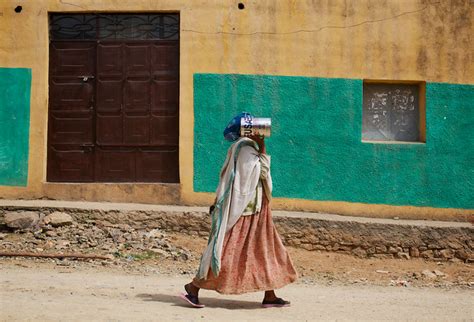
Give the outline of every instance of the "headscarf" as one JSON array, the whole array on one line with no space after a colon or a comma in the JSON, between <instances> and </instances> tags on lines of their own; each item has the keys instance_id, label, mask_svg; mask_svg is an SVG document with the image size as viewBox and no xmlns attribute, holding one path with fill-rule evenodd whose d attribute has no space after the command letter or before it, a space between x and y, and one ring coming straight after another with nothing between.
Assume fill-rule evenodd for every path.
<instances>
[{"instance_id":1,"label":"headscarf","mask_svg":"<svg viewBox=\"0 0 474 322\"><path fill-rule=\"evenodd\" d=\"M241 119L247 117L253 118L253 117L250 113L246 112L241 112L241 113L235 116L228 124L223 133L225 139L232 142L236 140L240 137Z\"/></svg>"}]
</instances>

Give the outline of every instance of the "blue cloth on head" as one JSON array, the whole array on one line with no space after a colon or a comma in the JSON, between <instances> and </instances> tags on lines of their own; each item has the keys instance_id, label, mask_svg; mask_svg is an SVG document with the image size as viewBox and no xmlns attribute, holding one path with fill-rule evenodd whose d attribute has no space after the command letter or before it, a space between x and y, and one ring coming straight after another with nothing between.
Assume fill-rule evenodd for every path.
<instances>
[{"instance_id":1,"label":"blue cloth on head","mask_svg":"<svg viewBox=\"0 0 474 322\"><path fill-rule=\"evenodd\" d=\"M237 140L240 136L241 118L248 116L253 117L250 113L246 112L242 112L234 117L228 124L223 133L224 136L227 141L232 141L230 142Z\"/></svg>"}]
</instances>

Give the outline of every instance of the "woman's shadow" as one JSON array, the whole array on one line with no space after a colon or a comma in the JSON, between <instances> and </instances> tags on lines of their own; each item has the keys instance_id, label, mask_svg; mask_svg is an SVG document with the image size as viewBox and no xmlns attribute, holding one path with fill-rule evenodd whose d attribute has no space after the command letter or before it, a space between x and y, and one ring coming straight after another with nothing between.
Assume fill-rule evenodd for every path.
<instances>
[{"instance_id":1,"label":"woman's shadow","mask_svg":"<svg viewBox=\"0 0 474 322\"><path fill-rule=\"evenodd\" d=\"M246 301L226 299L221 299L205 297L200 297L200 302L206 305L206 307L221 308L232 310L249 310L260 309L262 308L260 303L253 301ZM177 295L163 294L149 294L143 293L136 296L146 301L154 301L173 304L171 305L175 306L187 307L191 308L192 307Z\"/></svg>"}]
</instances>

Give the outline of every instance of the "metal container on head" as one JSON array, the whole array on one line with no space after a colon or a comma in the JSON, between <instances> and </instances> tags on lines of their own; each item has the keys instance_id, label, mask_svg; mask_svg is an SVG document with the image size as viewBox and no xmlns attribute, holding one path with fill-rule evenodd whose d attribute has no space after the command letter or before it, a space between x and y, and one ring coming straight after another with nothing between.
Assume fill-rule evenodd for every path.
<instances>
[{"instance_id":1,"label":"metal container on head","mask_svg":"<svg viewBox=\"0 0 474 322\"><path fill-rule=\"evenodd\" d=\"M241 119L240 135L243 137L256 136L270 137L271 133L271 118L255 118L249 115L242 118Z\"/></svg>"}]
</instances>

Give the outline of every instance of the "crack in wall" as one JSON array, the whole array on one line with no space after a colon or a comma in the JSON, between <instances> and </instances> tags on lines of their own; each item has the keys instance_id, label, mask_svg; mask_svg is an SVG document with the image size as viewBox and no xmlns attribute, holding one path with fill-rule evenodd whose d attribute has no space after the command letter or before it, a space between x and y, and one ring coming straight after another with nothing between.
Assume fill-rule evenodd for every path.
<instances>
[{"instance_id":1,"label":"crack in wall","mask_svg":"<svg viewBox=\"0 0 474 322\"><path fill-rule=\"evenodd\" d=\"M428 4L422 8L417 10L403 12L399 14L390 17L364 21L350 25L344 26L327 25L314 29L302 29L285 32L276 32L258 31L247 33L240 33L223 31L211 32L203 31L188 29L182 29L181 32L187 32L199 34L220 34L238 36L251 36L260 34L261 35L285 35L301 33L316 33L322 31L326 29L346 29L358 27L366 24L384 22L390 20L392 20L408 15L419 13L427 9L431 5L439 4L441 2L434 2Z\"/></svg>"},{"instance_id":2,"label":"crack in wall","mask_svg":"<svg viewBox=\"0 0 474 322\"><path fill-rule=\"evenodd\" d=\"M85 10L87 9L82 6L75 4L62 1L64 0L59 0L59 1L61 4L68 5L80 8L84 10Z\"/></svg>"}]
</instances>

